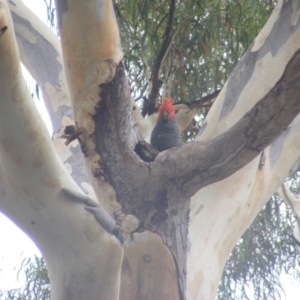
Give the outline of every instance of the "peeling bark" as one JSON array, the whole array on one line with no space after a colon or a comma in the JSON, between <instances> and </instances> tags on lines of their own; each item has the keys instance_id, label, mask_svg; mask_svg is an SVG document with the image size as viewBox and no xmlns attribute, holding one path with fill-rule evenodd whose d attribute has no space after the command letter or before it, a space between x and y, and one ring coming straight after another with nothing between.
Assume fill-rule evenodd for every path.
<instances>
[{"instance_id":1,"label":"peeling bark","mask_svg":"<svg viewBox=\"0 0 300 300\"><path fill-rule=\"evenodd\" d=\"M38 84L42 92L44 102L51 120L52 127L54 132L52 138L58 154L76 183L87 193L94 197L94 195L87 175L85 171L84 163L78 143L73 143L68 147L65 146L60 138L62 127L74 124L68 87L65 74L60 43L57 37L38 17L27 8L23 2L19 0L14 1L9 1L9 5L14 23L15 33L19 48L21 61L34 79Z\"/></svg>"},{"instance_id":2,"label":"peeling bark","mask_svg":"<svg viewBox=\"0 0 300 300\"><path fill-rule=\"evenodd\" d=\"M289 27L293 12L289 3L280 2L269 24L245 55L215 102L201 136L204 140L186 144L158 154L151 150L141 136L134 118L129 88L123 65L118 30L111 1L96 2L92 1L66 0L57 3L66 76L71 96L75 119L81 131L86 165L99 203L89 209L102 226L84 208L85 202L71 203L61 192L64 187L80 192L78 188L57 160L49 140L45 139L38 121L34 128L30 128L32 105L22 107L30 97L26 93L18 65L16 46L5 53L7 44L14 44L11 23L5 23L8 17L1 18L0 51L4 51L0 57L1 70L9 70L2 77L0 92L1 106L0 114L1 132L0 164L6 192L16 196L11 205L5 197L1 206L36 241L45 256L50 273L53 299L98 299L100 294L108 299L214 299L219 279L227 256L237 239L251 222L281 178L274 179L282 165L283 152L291 151L294 158L297 145L287 145L294 141L299 125L299 118L288 127L300 110L299 92L300 84L300 53L296 37L299 26ZM266 76L256 69L261 64L280 65L265 86L257 79ZM123 250L111 234L118 222L125 236ZM279 139L265 150L266 160L262 166L256 157L283 131ZM261 87L249 101L249 87L254 82ZM36 153L33 167L21 166L23 161L30 161L32 153ZM15 16L13 21L30 29L28 22ZM24 50L27 43L17 30L17 36ZM273 40L280 28L284 31L276 44ZM11 126L11 116L15 116L17 126ZM29 170L36 182L25 177ZM36 167L43 170L42 183ZM14 57L10 65L2 58ZM57 88L57 75L51 84ZM271 59L267 43L271 43ZM244 216L247 221L246 225L241 226ZM13 104L22 99L22 106ZM98 215L94 207L102 211ZM286 47L288 43L298 46ZM103 207L111 216L105 215ZM11 40L6 42L7 33ZM18 211L25 210L24 216ZM200 192L190 199L201 188Z\"/></svg>"},{"instance_id":3,"label":"peeling bark","mask_svg":"<svg viewBox=\"0 0 300 300\"><path fill-rule=\"evenodd\" d=\"M237 241L243 233L251 224L258 213L285 179L293 165L299 156L299 115L292 123L272 145L264 150L266 158L264 167L259 170L259 160L255 159L250 163L229 177L219 182L204 187L192 197L189 230L190 250L188 256L187 299L214 299L218 288L216 282L219 282L227 258ZM225 132L252 107L267 94L270 88L275 86L277 81L281 78L288 62L299 48L299 25L293 28L289 24L291 10L290 4L280 0L267 23L230 76L235 76L236 82L240 82L244 87L241 92L236 91L239 96L234 107L219 119L227 92L235 97L235 91L233 86L227 82L210 110L202 134L198 135L199 140L211 139ZM195 264L195 257L206 257L206 261L199 261ZM247 72L251 74L246 82L244 79ZM271 53L267 51L271 48L277 50ZM253 56L257 59L248 59L247 55ZM204 274L203 270L212 270ZM276 43L280 44L279 48Z\"/></svg>"},{"instance_id":4,"label":"peeling bark","mask_svg":"<svg viewBox=\"0 0 300 300\"><path fill-rule=\"evenodd\" d=\"M7 25L7 29L0 38L0 166L2 194L0 201L1 210L27 233L40 249L46 261L50 278L52 299L99 299L99 295L107 299L119 299L120 272L123 251L115 237L108 234L82 206L70 203L60 192L63 186L81 193L79 189L58 158L51 140L26 86L21 70L18 50L14 34L13 24L6 1L0 1L0 29ZM101 270L106 269L105 275Z\"/></svg>"},{"instance_id":5,"label":"peeling bark","mask_svg":"<svg viewBox=\"0 0 300 300\"><path fill-rule=\"evenodd\" d=\"M243 167L254 158L282 132L298 113L300 109L300 105L296 97L298 87L294 85L294 80L299 80L297 70L299 62L298 53L291 60L282 77L269 93L234 126L226 132L213 140L191 143L169 150L158 155L154 162L149 163L142 160L134 150L141 140L136 128L132 113L129 89L122 64L113 59L107 58L101 63L106 65L107 80L99 77L99 97L97 102L93 96L94 107L87 106L92 116L88 123L76 112L83 108L78 97L74 103L75 109L75 116L79 125L85 128L84 124L90 124L83 136L85 153L95 187L98 180L108 182L113 188L116 194L116 198L124 215L134 215L138 221L138 225L131 233L147 229L159 233L171 252L177 265L180 295L184 298L186 282L186 259L189 198L202 187L227 177ZM77 85L78 95L82 95L82 91ZM73 68L71 57L69 63L69 68ZM291 101L286 101L287 96Z\"/></svg>"}]
</instances>

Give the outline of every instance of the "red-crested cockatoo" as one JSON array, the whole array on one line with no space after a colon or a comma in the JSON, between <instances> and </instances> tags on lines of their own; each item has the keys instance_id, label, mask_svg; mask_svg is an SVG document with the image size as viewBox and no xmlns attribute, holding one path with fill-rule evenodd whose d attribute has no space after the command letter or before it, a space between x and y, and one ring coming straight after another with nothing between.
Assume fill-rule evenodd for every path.
<instances>
[{"instance_id":1,"label":"red-crested cockatoo","mask_svg":"<svg viewBox=\"0 0 300 300\"><path fill-rule=\"evenodd\" d=\"M175 118L175 109L173 105L174 100L168 97L164 97L162 103L162 104L159 108L158 113L158 117L157 122L151 134L151 138L150 142L152 146L159 151L163 151L173 147L179 146L181 143L181 137Z\"/></svg>"}]
</instances>

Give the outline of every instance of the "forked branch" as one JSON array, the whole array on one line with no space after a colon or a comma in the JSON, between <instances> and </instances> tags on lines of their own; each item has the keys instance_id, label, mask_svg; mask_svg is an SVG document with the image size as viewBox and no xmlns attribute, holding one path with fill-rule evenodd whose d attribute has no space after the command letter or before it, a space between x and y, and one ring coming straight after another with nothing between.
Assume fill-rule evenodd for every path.
<instances>
[{"instance_id":1,"label":"forked branch","mask_svg":"<svg viewBox=\"0 0 300 300\"><path fill-rule=\"evenodd\" d=\"M229 176L247 164L253 159L276 138L279 134L283 132L298 114L300 110L299 91L300 93L300 50L298 50L288 63L282 76L272 89L241 119L231 128L221 135L212 140L184 144L179 148L175 148L159 155L153 165L153 169L159 169L160 177L163 181L165 177L169 181L174 181L185 196L190 196L203 187L214 182L219 181Z\"/></svg>"}]
</instances>

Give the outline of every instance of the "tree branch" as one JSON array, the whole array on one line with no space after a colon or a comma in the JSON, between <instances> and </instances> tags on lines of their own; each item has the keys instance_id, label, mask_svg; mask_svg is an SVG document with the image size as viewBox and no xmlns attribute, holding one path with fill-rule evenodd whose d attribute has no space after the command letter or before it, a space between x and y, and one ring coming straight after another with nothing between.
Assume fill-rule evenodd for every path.
<instances>
[{"instance_id":1,"label":"tree branch","mask_svg":"<svg viewBox=\"0 0 300 300\"><path fill-rule=\"evenodd\" d=\"M270 92L247 114L234 126L227 132L213 140L186 144L179 148L175 148L159 154L154 163L148 163L144 160L146 156L136 146L142 144L133 119L131 101L128 84L122 63L106 59L103 63L105 67L99 64L99 70L106 69L109 75L105 80L98 76L98 72L92 73L97 62L89 61L89 64L79 64L73 52L69 50L69 71L76 66L93 66L92 70L85 70L77 69L81 76L82 86L76 86L78 79L78 72L69 72L75 99L74 106L78 122L86 131L83 135L83 141L87 151L87 161L90 167L90 172L95 188L102 186L108 182L116 192L117 198L125 214L134 214L141 222L141 227L150 225L156 222L154 216L158 216L164 223L164 216L160 214L164 209L161 205L166 203L170 189L175 188L184 194L182 198L193 194L202 187L210 183L223 179L241 168L251 160L279 134L283 131L299 111L297 100L297 84L293 90L292 81L300 80L297 68L299 52L293 57L287 67L283 76ZM78 36L67 34L69 30L74 31L73 26L64 31L64 39L78 41ZM96 75L92 78L93 86L85 86L84 73ZM89 102L81 100L87 95L88 88L92 90ZM85 52L90 52L89 47L93 44L87 43ZM82 109L87 110L90 114L82 114ZM293 101L286 101L286 96Z\"/></svg>"},{"instance_id":2,"label":"tree branch","mask_svg":"<svg viewBox=\"0 0 300 300\"><path fill-rule=\"evenodd\" d=\"M142 115L144 116L153 114L155 111L156 100L158 96L159 90L162 84L162 82L159 78L160 71L162 62L166 53L171 40L171 35L172 23L174 15L175 9L175 0L170 0L168 19L166 25L162 44L154 63L152 73L151 79L152 85L151 91L149 95L147 100L145 100L142 111Z\"/></svg>"},{"instance_id":3,"label":"tree branch","mask_svg":"<svg viewBox=\"0 0 300 300\"><path fill-rule=\"evenodd\" d=\"M184 108L199 109L205 105L203 104L205 104L216 98L219 94L221 90L219 89L212 93L201 98L202 99L197 99L190 101L179 101L174 103L175 109L180 109L180 105L185 105L186 107Z\"/></svg>"},{"instance_id":4,"label":"tree branch","mask_svg":"<svg viewBox=\"0 0 300 300\"><path fill-rule=\"evenodd\" d=\"M299 243L300 239L299 233L300 231L300 199L295 197L293 193L286 187L285 183L283 183L278 191L278 192L285 202L285 203L289 205L294 215L296 222L296 224L294 230L294 234L293 236L295 240Z\"/></svg>"},{"instance_id":5,"label":"tree branch","mask_svg":"<svg viewBox=\"0 0 300 300\"><path fill-rule=\"evenodd\" d=\"M80 294L83 299L98 299L90 294L92 288L96 296L100 294L107 299L116 299L119 294L120 269L123 256L123 251L116 239L99 226L89 213L79 206L71 203L59 192L63 186L75 190L80 190L57 157L50 137L29 93L22 74L14 31L13 24L6 1L0 0L0 29L7 25L7 29L0 38L0 132L1 148L0 152L1 170L5 175L2 179L6 182L10 192L5 197L1 197L0 210L4 209L8 216L25 231L35 241L46 260L51 282L51 298L56 299L67 299L79 293L78 285L80 285ZM95 268L107 270L105 275L94 277L93 286L85 284ZM65 276L72 271L74 275L73 279L65 282ZM111 267L111 261L116 265ZM85 260L85 264L80 263Z\"/></svg>"},{"instance_id":6,"label":"tree branch","mask_svg":"<svg viewBox=\"0 0 300 300\"><path fill-rule=\"evenodd\" d=\"M95 177L105 174L107 180L114 188L125 213L134 214L146 226L151 226L154 216L158 214L161 209L160 205L167 195L169 189L176 188L183 199L191 196L202 187L225 178L232 174L244 166L254 158L282 132L300 111L300 103L298 96L300 89L300 49L291 59L280 79L264 98L260 100L248 113L230 129L212 140L188 143L161 153L157 157L153 163L146 163L143 159L134 149L141 141L131 123L130 96L123 66L121 64L117 67L115 77L111 83L102 87L101 100L101 108L94 117L96 149L100 156L106 158L99 161L99 172L94 172ZM145 189L139 189L142 185ZM155 204L159 200L159 204Z\"/></svg>"},{"instance_id":7,"label":"tree branch","mask_svg":"<svg viewBox=\"0 0 300 300\"><path fill-rule=\"evenodd\" d=\"M12 2L8 1L14 23L16 36L20 52L21 61L34 79L38 84L42 91L44 101L51 119L54 131L60 130L62 123L62 116L72 119L72 112L68 88L65 75L60 43L57 37L33 12L28 9L22 1ZM29 35L33 39L28 39Z\"/></svg>"},{"instance_id":8,"label":"tree branch","mask_svg":"<svg viewBox=\"0 0 300 300\"><path fill-rule=\"evenodd\" d=\"M153 169L158 168L161 175L161 180L166 179L179 181L177 183L185 196L192 196L196 191L205 186L214 182L222 180L235 172L244 166L254 158L277 137L280 133L284 131L300 111L300 102L298 97L300 90L300 50L298 50L291 59L287 65L281 78L269 92L266 96L261 99L248 113L230 129L212 140L189 143L162 153L158 156L154 164Z\"/></svg>"},{"instance_id":9,"label":"tree branch","mask_svg":"<svg viewBox=\"0 0 300 300\"><path fill-rule=\"evenodd\" d=\"M85 186L85 191L92 192L92 188L89 183L89 179L86 173L84 163L79 145L72 143L72 145L65 147L59 133L63 126L74 124L71 105L69 97L69 92L66 80L61 48L59 40L55 34L21 1L8 2L8 3L14 23L16 36L19 48L21 61L42 90L43 99L50 117L54 133L52 137L54 145L59 156L63 162L71 165L70 172L76 183L80 186ZM28 36L35 37L28 40Z\"/></svg>"},{"instance_id":10,"label":"tree branch","mask_svg":"<svg viewBox=\"0 0 300 300\"><path fill-rule=\"evenodd\" d=\"M62 188L61 193L68 199L75 202L80 203L85 205L84 208L95 216L95 218L102 227L109 233L113 235L122 243L124 242L124 239L122 234L117 225L115 220L108 214L106 210L99 206L99 204L95 201L89 197L85 195L74 190L73 190L66 188Z\"/></svg>"}]
</instances>

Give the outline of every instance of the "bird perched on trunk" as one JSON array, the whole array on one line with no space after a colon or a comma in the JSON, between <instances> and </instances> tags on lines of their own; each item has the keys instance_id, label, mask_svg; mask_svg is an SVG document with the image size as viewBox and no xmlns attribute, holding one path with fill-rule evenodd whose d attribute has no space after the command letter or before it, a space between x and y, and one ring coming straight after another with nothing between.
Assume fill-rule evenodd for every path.
<instances>
[{"instance_id":1,"label":"bird perched on trunk","mask_svg":"<svg viewBox=\"0 0 300 300\"><path fill-rule=\"evenodd\" d=\"M168 97L164 97L162 103L162 104L159 108L158 113L158 117L157 122L151 134L151 139L150 141L151 145L159 151L163 151L173 147L181 145L181 137L175 118L175 109L173 105L174 100Z\"/></svg>"}]
</instances>

